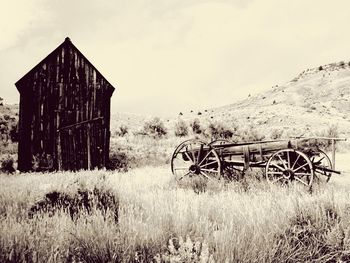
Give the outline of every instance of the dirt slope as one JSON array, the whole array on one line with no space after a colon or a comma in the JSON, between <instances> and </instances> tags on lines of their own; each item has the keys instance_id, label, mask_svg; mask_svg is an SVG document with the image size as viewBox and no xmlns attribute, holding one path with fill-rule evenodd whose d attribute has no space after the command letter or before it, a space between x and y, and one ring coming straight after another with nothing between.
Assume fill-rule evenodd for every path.
<instances>
[{"instance_id":1,"label":"dirt slope","mask_svg":"<svg viewBox=\"0 0 350 263\"><path fill-rule=\"evenodd\" d=\"M189 119L198 118L204 121L218 120L223 121L228 124L235 124L239 126L251 126L263 131L265 133L274 129L282 129L290 135L307 135L316 134L324 130L333 125L338 126L339 133L345 136L350 135L350 68L349 63L339 62L341 63L334 63L311 69L305 70L292 80L282 85L277 85L268 90L233 104L205 111L198 115L198 111L191 113L184 114L184 118Z\"/></svg>"}]
</instances>

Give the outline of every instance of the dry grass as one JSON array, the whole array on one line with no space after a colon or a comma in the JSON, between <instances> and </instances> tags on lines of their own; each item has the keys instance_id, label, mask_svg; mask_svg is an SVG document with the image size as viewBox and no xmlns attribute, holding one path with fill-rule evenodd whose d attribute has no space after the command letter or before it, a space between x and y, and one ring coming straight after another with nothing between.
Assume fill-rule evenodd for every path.
<instances>
[{"instance_id":1,"label":"dry grass","mask_svg":"<svg viewBox=\"0 0 350 263\"><path fill-rule=\"evenodd\" d=\"M347 188L331 183L325 186L321 186L311 194L303 188L297 185L286 188L268 185L266 182L248 178L242 182L228 184L224 182L203 183L202 191L193 191L191 182L184 182L179 187L166 167L152 168L148 167L119 174L103 171L69 173L0 175L0 262L7 262L114 262L253 262L308 261L323 262L327 260L347 260L350 253L350 228L348 224L350 219L349 192ZM112 192L119 201L119 218L116 224L112 215L106 217L100 210L96 209L89 213L82 211L80 216L74 220L62 210L52 216L44 213L30 219L27 212L33 204L44 197L48 192L57 191L73 194L82 189L104 189Z\"/></svg>"}]
</instances>

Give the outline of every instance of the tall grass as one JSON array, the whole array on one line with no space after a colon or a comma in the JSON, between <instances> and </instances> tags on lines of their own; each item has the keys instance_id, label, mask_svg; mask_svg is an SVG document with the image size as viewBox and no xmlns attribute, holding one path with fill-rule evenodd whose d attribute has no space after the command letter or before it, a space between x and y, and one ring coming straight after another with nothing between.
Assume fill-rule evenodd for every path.
<instances>
[{"instance_id":1,"label":"tall grass","mask_svg":"<svg viewBox=\"0 0 350 263\"><path fill-rule=\"evenodd\" d=\"M320 186L311 193L299 185L287 187L272 186L263 181L248 178L242 182L234 183L217 182L210 183L199 193L192 189L189 181L178 186L166 168L143 168L120 174L102 171L71 173L0 175L0 262L7 262L142 262L252 262L309 261L322 262L326 260L346 260L350 255L350 213L349 192L346 188L331 184ZM106 216L96 209L89 214L83 210L75 222L63 210L51 216L42 212L30 220L28 213L30 207L47 193L54 190L74 194L80 188L91 189L95 188L111 190L119 201L119 216L117 224L111 214Z\"/></svg>"}]
</instances>

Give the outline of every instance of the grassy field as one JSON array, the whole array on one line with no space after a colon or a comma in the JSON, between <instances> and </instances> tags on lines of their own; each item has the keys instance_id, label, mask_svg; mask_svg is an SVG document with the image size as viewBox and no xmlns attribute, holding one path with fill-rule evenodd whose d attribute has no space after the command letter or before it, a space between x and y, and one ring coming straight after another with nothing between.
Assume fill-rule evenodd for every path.
<instances>
[{"instance_id":1,"label":"grassy field","mask_svg":"<svg viewBox=\"0 0 350 263\"><path fill-rule=\"evenodd\" d=\"M0 175L0 262L213 262L346 262L350 260L350 193L347 186L342 186L338 180L314 188L312 193L297 184L286 187L272 186L259 179L259 173L255 173L238 183L213 182L207 183L198 181L184 182L179 186L173 179L168 166L133 169L127 173L119 173L104 171L96 171L72 173L30 174ZM53 192L68 196L77 204L82 197L79 193L88 193L90 208L78 207L73 216L69 212L69 204L56 211L50 207L49 200L46 195ZM116 202L111 202L103 197L115 197ZM105 200L105 209L101 209L100 200ZM33 209L47 204L46 209ZM96 199L96 188L100 195Z\"/></svg>"}]
</instances>

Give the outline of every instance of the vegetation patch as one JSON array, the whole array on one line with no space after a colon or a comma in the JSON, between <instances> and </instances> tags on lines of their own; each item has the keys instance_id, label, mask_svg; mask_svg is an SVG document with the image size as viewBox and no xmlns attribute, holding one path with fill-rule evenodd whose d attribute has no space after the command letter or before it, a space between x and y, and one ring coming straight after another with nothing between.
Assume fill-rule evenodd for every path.
<instances>
[{"instance_id":1,"label":"vegetation patch","mask_svg":"<svg viewBox=\"0 0 350 263\"><path fill-rule=\"evenodd\" d=\"M113 214L115 222L119 221L118 220L118 209L119 205L118 201L114 195L111 191L102 189L95 187L92 191L85 189L78 189L74 195L58 191L53 191L46 194L45 195L42 200L39 201L30 207L28 214L29 218L33 218L35 215L44 213L52 216L58 212L58 211L62 211L69 214L72 220L74 220L79 217L80 213L84 212L90 215L94 209L100 210L105 217L108 210Z\"/></svg>"},{"instance_id":2,"label":"vegetation patch","mask_svg":"<svg viewBox=\"0 0 350 263\"><path fill-rule=\"evenodd\" d=\"M349 253L345 253L344 241L345 235L341 222L342 221L335 208L331 206L324 205L323 207L315 207L317 212L304 209L302 211L300 208L295 217L291 220L289 225L282 235L276 235L275 252L273 262L277 262L281 259L288 259L288 262L346 262L350 255Z\"/></svg>"},{"instance_id":3,"label":"vegetation patch","mask_svg":"<svg viewBox=\"0 0 350 263\"><path fill-rule=\"evenodd\" d=\"M8 156L3 157L1 161L1 163L0 172L7 173L14 173L15 171L14 164L14 160L11 156L7 155Z\"/></svg>"}]
</instances>

